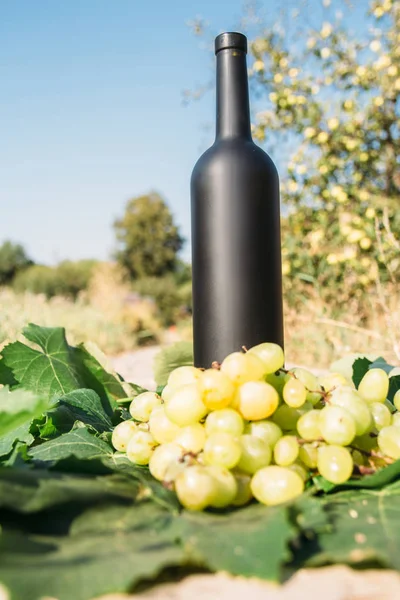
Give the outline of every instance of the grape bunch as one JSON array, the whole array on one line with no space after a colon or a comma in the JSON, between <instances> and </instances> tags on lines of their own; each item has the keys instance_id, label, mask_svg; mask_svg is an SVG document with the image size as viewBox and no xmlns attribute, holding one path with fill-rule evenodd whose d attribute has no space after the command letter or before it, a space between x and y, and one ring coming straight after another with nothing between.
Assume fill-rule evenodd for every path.
<instances>
[{"instance_id":1,"label":"grape bunch","mask_svg":"<svg viewBox=\"0 0 400 600\"><path fill-rule=\"evenodd\" d=\"M233 353L206 370L188 366L178 367L172 372L162 393L145 392L132 399L129 410L132 419L121 422L113 430L112 443L117 451L126 453L129 460L138 465L148 465L151 475L176 493L181 504L191 510L245 505L254 498L265 505L278 505L300 496L310 478L320 475L333 484L345 483L353 475L369 474L400 458L400 389L394 396L393 403L388 401L389 377L383 369L372 368L364 376L357 390L352 381L335 371L319 377L304 368L284 369L284 353L277 344L263 343L248 350Z\"/></svg>"}]
</instances>

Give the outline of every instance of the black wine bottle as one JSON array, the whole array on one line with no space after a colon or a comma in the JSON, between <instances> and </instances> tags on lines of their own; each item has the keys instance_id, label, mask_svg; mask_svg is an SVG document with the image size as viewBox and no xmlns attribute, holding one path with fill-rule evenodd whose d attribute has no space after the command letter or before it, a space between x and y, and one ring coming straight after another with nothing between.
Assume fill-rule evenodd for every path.
<instances>
[{"instance_id":1,"label":"black wine bottle","mask_svg":"<svg viewBox=\"0 0 400 600\"><path fill-rule=\"evenodd\" d=\"M194 168L191 180L194 358L196 367L210 367L213 361L222 361L227 354L266 341L283 344L282 288L281 273L279 182L277 171L270 157L252 141L251 131L246 55L247 51L247 38L241 33L223 33L215 39L217 71L216 92L217 97L216 136L215 142L200 158Z\"/></svg>"}]
</instances>

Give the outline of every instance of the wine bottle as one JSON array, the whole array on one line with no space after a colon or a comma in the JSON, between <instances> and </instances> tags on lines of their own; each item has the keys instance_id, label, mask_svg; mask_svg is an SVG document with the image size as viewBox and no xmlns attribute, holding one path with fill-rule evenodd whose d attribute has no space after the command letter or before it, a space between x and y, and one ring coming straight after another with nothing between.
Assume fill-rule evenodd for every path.
<instances>
[{"instance_id":1,"label":"wine bottle","mask_svg":"<svg viewBox=\"0 0 400 600\"><path fill-rule=\"evenodd\" d=\"M282 288L280 234L279 180L276 168L270 157L252 141L251 130L246 55L247 51L247 39L242 33L229 32L216 36L215 47L217 68L216 91L217 106L216 117L216 136L214 144L200 157L193 170L191 184L194 362L197 367L209 367L213 361L221 361L229 353L267 341L283 344Z\"/></svg>"}]
</instances>

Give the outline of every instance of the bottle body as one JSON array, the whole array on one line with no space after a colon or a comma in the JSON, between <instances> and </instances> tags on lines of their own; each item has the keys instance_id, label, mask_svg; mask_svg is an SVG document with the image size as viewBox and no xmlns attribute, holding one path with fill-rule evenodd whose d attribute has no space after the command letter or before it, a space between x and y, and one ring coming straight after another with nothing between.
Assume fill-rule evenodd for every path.
<instances>
[{"instance_id":1,"label":"bottle body","mask_svg":"<svg viewBox=\"0 0 400 600\"><path fill-rule=\"evenodd\" d=\"M234 62L233 72L229 73L230 54L236 50L225 50L220 64L225 73L217 72L217 97L218 93L218 75L225 77L223 97L217 102L217 135L215 143L196 162L191 181L194 358L196 366L209 367L214 360L220 361L231 352L266 341L272 341L283 345L282 291L281 271L279 181L275 166L267 154L252 142L248 113L243 120L243 110L248 112L247 69L243 72L243 56L237 74L238 64ZM235 92L235 85L240 87L236 94L241 100L232 107L230 103ZM243 107L243 100L247 96L247 105ZM246 88L243 92L243 76Z\"/></svg>"}]
</instances>

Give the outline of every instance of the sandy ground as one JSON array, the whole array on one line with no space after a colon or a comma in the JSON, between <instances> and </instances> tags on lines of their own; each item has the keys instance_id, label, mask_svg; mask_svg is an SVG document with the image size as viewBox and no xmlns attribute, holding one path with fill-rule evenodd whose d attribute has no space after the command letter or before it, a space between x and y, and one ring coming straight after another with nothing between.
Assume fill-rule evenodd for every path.
<instances>
[{"instance_id":1,"label":"sandy ground","mask_svg":"<svg viewBox=\"0 0 400 600\"><path fill-rule=\"evenodd\" d=\"M396 572L375 570L355 571L343 565L319 569L299 571L292 579L281 587L257 580L234 577L221 573L214 575L192 575L176 583L161 584L144 593L131 595L122 594L103 596L100 600L126 600L130 598L138 600L272 600L400 600L400 574ZM125 379L151 389L155 387L153 376L153 360L160 348L155 346L127 353L111 359L114 367Z\"/></svg>"}]
</instances>

